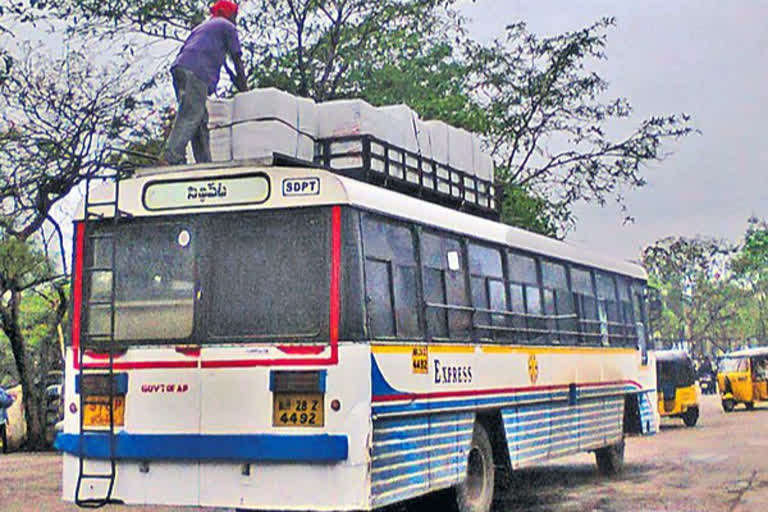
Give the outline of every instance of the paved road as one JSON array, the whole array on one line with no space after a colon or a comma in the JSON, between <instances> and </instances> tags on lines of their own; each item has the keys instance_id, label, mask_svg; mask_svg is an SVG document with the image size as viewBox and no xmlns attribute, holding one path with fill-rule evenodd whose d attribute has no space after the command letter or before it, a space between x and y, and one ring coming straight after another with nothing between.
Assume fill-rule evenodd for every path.
<instances>
[{"instance_id":1,"label":"paved road","mask_svg":"<svg viewBox=\"0 0 768 512\"><path fill-rule=\"evenodd\" d=\"M497 496L495 512L669 511L674 512L762 512L768 510L768 405L748 412L741 408L729 414L722 413L717 397L704 397L702 416L696 428L685 428L680 420L664 421L661 434L650 438L632 438L627 441L625 473L619 478L603 479L596 475L593 457L587 454L570 457L536 469L516 472ZM53 512L78 510L73 505L59 502L61 460L54 454L14 454L6 457L0 456L0 510L7 512L48 511ZM102 510L113 512L177 511L191 512L199 509L160 507L110 507ZM417 504L410 509L427 510L423 504Z\"/></svg>"}]
</instances>

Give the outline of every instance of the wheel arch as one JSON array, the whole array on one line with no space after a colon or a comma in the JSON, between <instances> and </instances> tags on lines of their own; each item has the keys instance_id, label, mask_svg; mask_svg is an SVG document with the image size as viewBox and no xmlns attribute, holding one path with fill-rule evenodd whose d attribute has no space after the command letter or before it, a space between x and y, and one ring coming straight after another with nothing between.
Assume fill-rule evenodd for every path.
<instances>
[{"instance_id":1,"label":"wheel arch","mask_svg":"<svg viewBox=\"0 0 768 512\"><path fill-rule=\"evenodd\" d=\"M496 409L477 412L476 421L480 422L489 434L495 466L500 469L506 472L511 472L511 462L504 424L501 410Z\"/></svg>"}]
</instances>

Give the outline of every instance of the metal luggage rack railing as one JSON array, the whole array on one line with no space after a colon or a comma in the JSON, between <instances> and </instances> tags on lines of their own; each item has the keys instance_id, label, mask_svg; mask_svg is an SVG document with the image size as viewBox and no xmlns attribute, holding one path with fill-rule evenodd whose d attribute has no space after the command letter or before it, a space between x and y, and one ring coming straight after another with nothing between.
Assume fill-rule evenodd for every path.
<instances>
[{"instance_id":1,"label":"metal luggage rack railing","mask_svg":"<svg viewBox=\"0 0 768 512\"><path fill-rule=\"evenodd\" d=\"M370 135L354 135L350 136L317 139L314 164L320 165L335 173L353 178L418 197L439 204L494 220L500 220L501 188L491 182L428 158Z\"/></svg>"}]
</instances>

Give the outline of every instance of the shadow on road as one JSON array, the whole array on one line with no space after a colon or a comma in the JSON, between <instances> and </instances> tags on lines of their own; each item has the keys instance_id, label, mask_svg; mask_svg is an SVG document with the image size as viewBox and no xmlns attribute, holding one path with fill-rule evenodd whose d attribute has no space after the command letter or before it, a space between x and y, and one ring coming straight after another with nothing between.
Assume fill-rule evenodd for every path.
<instances>
[{"instance_id":1,"label":"shadow on road","mask_svg":"<svg viewBox=\"0 0 768 512\"><path fill-rule=\"evenodd\" d=\"M567 508L568 502L573 502L573 498L586 490L593 491L606 481L620 481L634 483L644 483L651 479L653 472L659 468L649 464L636 464L626 465L623 473L616 477L604 477L598 474L594 465L555 465L515 471L505 479L497 482L497 491L494 506L495 511L513 512L532 511L540 512Z\"/></svg>"}]
</instances>

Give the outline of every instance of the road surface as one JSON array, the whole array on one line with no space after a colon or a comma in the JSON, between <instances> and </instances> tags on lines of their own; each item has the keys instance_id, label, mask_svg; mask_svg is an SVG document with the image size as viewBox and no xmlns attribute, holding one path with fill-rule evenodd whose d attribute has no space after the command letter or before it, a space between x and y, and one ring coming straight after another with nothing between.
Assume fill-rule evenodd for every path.
<instances>
[{"instance_id":1,"label":"road surface","mask_svg":"<svg viewBox=\"0 0 768 512\"><path fill-rule=\"evenodd\" d=\"M728 415L721 411L717 396L703 397L702 412L699 424L693 428L684 427L681 420L664 420L660 434L647 438L632 438L627 440L625 472L619 477L606 479L596 475L593 456L585 454L562 459L539 468L515 472L510 478L503 479L503 488L497 492L494 512L668 511L673 512L762 512L768 510L768 405L761 405L751 412L740 407ZM55 454L13 454L0 457L0 510L7 512L48 511L53 512L78 510L76 506L59 501L61 461ZM182 507L131 507L109 506L101 510L109 512L143 512L147 511L186 512L202 510ZM417 502L410 505L409 510L427 510L425 503Z\"/></svg>"}]
</instances>

